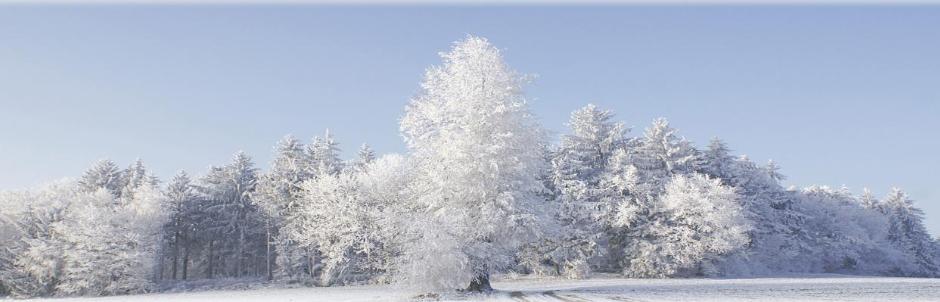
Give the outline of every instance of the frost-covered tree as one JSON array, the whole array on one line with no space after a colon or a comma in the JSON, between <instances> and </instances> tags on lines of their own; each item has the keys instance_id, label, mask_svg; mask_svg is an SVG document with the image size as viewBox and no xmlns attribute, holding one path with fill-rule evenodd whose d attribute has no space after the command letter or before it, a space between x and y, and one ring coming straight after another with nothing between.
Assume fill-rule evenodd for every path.
<instances>
[{"instance_id":1,"label":"frost-covered tree","mask_svg":"<svg viewBox=\"0 0 940 302\"><path fill-rule=\"evenodd\" d=\"M306 252L296 243L287 238L286 234L281 234L280 230L288 221L298 219L298 214L295 210L301 191L301 182L312 178L311 171L312 164L309 155L305 153L303 144L292 136L288 136L279 141L275 149L275 156L271 164L270 170L259 178L256 190L252 196L252 200L260 208L264 215L266 244L265 249L265 266L268 278L272 279L276 276L282 279L296 279L305 276L304 270L308 265Z\"/></svg>"},{"instance_id":2,"label":"frost-covered tree","mask_svg":"<svg viewBox=\"0 0 940 302\"><path fill-rule=\"evenodd\" d=\"M714 264L721 257L745 246L748 240L746 233L752 227L736 201L738 197L732 188L721 185L719 180L696 173L689 176L678 174L672 177L663 194L657 198L650 208L650 221L646 225L642 235L629 240L625 254L630 263L624 268L625 275L636 277L657 277L714 275L718 273ZM618 215L619 223L623 225L634 225L630 210L625 210Z\"/></svg>"},{"instance_id":3,"label":"frost-covered tree","mask_svg":"<svg viewBox=\"0 0 940 302\"><path fill-rule=\"evenodd\" d=\"M323 266L320 275L320 284L325 285L345 281L350 273L354 273L360 255L371 249L368 238L374 231L370 229L377 227L376 220L370 200L363 196L357 176L351 173L345 173L334 176L326 174L303 184L304 193L299 210L305 218L301 232L311 245L316 247L323 259Z\"/></svg>"},{"instance_id":4,"label":"frost-covered tree","mask_svg":"<svg viewBox=\"0 0 940 302\"><path fill-rule=\"evenodd\" d=\"M310 169L309 173L314 176L323 174L334 175L340 173L343 169L343 163L339 156L341 151L338 144L329 130L327 130L323 137L315 137L307 149L307 153L310 158Z\"/></svg>"},{"instance_id":5,"label":"frost-covered tree","mask_svg":"<svg viewBox=\"0 0 940 302\"><path fill-rule=\"evenodd\" d=\"M104 188L111 192L114 197L119 197L123 190L125 184L123 179L122 172L116 164L110 160L100 160L87 170L84 173L78 182L80 188L86 192L94 192L101 188Z\"/></svg>"},{"instance_id":6,"label":"frost-covered tree","mask_svg":"<svg viewBox=\"0 0 940 302\"><path fill-rule=\"evenodd\" d=\"M357 158L347 167L355 171L361 172L365 170L368 165L373 162L376 158L376 154L368 144L362 144L359 149L357 153Z\"/></svg>"},{"instance_id":7,"label":"frost-covered tree","mask_svg":"<svg viewBox=\"0 0 940 302\"><path fill-rule=\"evenodd\" d=\"M256 204L250 200L257 182L257 171L250 157L242 152L237 152L233 158L232 162L223 167L213 167L202 180L200 188L206 201L201 207L202 217L199 228L200 232L199 236L204 242L206 276L211 278L217 275L239 277L249 275L255 276L264 275L265 236L261 213Z\"/></svg>"},{"instance_id":8,"label":"frost-covered tree","mask_svg":"<svg viewBox=\"0 0 940 302\"><path fill-rule=\"evenodd\" d=\"M619 265L621 269L626 269L632 259L618 253L628 250L626 246L632 238L643 237L655 222L657 200L664 191L667 183L676 175L686 175L694 173L702 167L702 161L700 154L688 141L676 135L677 130L670 127L665 118L655 119L652 126L646 129L644 136L630 141L625 148L618 149L612 155L600 180L601 200L610 210L606 212L606 221L617 222L608 232L611 239L609 245L609 258L608 269L614 269Z\"/></svg>"},{"instance_id":9,"label":"frost-covered tree","mask_svg":"<svg viewBox=\"0 0 940 302\"><path fill-rule=\"evenodd\" d=\"M912 200L901 189L894 188L884 199L881 206L888 219L888 240L903 252L913 259L917 266L917 270L908 274L923 276L933 276L938 274L936 259L932 256L936 253L934 241L923 225L923 211L913 206Z\"/></svg>"},{"instance_id":10,"label":"frost-covered tree","mask_svg":"<svg viewBox=\"0 0 940 302\"><path fill-rule=\"evenodd\" d=\"M883 212L880 205L881 205L880 201L876 198L870 189L864 188L862 194L859 199L859 201L864 208L884 213Z\"/></svg>"},{"instance_id":11,"label":"frost-covered tree","mask_svg":"<svg viewBox=\"0 0 940 302\"><path fill-rule=\"evenodd\" d=\"M688 174L701 170L702 160L699 152L686 140L676 134L677 130L671 127L665 118L657 118L645 132L643 137L639 138L631 150L629 163L635 167L640 181L647 184L649 188L654 190L650 193L659 193L675 174Z\"/></svg>"},{"instance_id":12,"label":"frost-covered tree","mask_svg":"<svg viewBox=\"0 0 940 302\"><path fill-rule=\"evenodd\" d=\"M536 224L541 218L537 208L541 201L537 193L545 189L539 177L545 168L541 146L546 146L543 131L529 112L522 88L525 79L506 65L500 52L485 39L472 36L455 44L450 52L442 54L444 64L427 70L420 92L409 104L401 121L401 130L416 162L417 175L412 188L417 209L409 233L412 237L406 244L400 262L403 281L426 287L477 290L489 290L489 274L513 264L513 256L520 246L535 239Z\"/></svg>"},{"instance_id":13,"label":"frost-covered tree","mask_svg":"<svg viewBox=\"0 0 940 302\"><path fill-rule=\"evenodd\" d=\"M796 260L803 268L804 272L881 273L896 265L898 257L886 242L886 220L875 212L863 207L847 188L834 189L824 186L811 186L800 191L801 201L793 205L797 211L804 213L804 221L800 224L801 244L803 249Z\"/></svg>"},{"instance_id":14,"label":"frost-covered tree","mask_svg":"<svg viewBox=\"0 0 940 302\"><path fill-rule=\"evenodd\" d=\"M146 186L156 186L158 182L157 178L150 173L143 163L142 159L137 159L134 163L122 172L121 183L122 181L119 197L128 198L133 198L133 193L140 188Z\"/></svg>"},{"instance_id":15,"label":"frost-covered tree","mask_svg":"<svg viewBox=\"0 0 940 302\"><path fill-rule=\"evenodd\" d=\"M391 281L395 274L395 260L401 253L403 244L407 237L404 231L411 222L411 217L415 212L409 191L415 172L413 161L401 155L395 154L387 154L379 157L366 166L358 179L361 185L360 189L371 207L363 210L368 211L367 217L376 217L375 226L366 227L370 232L367 237L367 243L363 245L371 248L362 254L364 259L360 259L359 268L374 281L386 283Z\"/></svg>"},{"instance_id":16,"label":"frost-covered tree","mask_svg":"<svg viewBox=\"0 0 940 302\"><path fill-rule=\"evenodd\" d=\"M0 235L0 272L0 281L11 296L21 298L52 295L56 293L56 289L63 277L63 256L66 246L62 240L56 236L53 227L63 221L66 217L67 209L80 193L80 187L74 182L60 181L30 190L0 192Z\"/></svg>"},{"instance_id":17,"label":"frost-covered tree","mask_svg":"<svg viewBox=\"0 0 940 302\"><path fill-rule=\"evenodd\" d=\"M136 293L150 290L158 267L156 260L160 241L161 229L165 222L163 197L154 186L141 186L132 193L133 197L117 203L115 198L107 188L100 188L97 192L81 194L70 206L64 220L52 226L56 236L64 240L66 248L63 254L63 273L61 283L56 286L58 293L66 295L107 295Z\"/></svg>"},{"instance_id":18,"label":"frost-covered tree","mask_svg":"<svg viewBox=\"0 0 940 302\"><path fill-rule=\"evenodd\" d=\"M194 232L196 227L195 217L200 196L197 194L195 185L189 176L185 171L179 171L168 184L165 193L168 220L164 227L165 245L163 252L163 258L168 260L170 264L167 268L171 279L181 279L185 280L189 278L190 258L192 250L196 245Z\"/></svg>"},{"instance_id":19,"label":"frost-covered tree","mask_svg":"<svg viewBox=\"0 0 940 302\"><path fill-rule=\"evenodd\" d=\"M610 236L605 236L609 228L612 209L608 204L602 202L603 191L600 186L601 177L614 153L624 148L627 141L625 137L626 130L622 123L613 121L613 113L590 104L573 112L567 125L571 128L571 133L563 136L559 148L552 154L551 165L550 186L553 192L555 216L561 224L560 233L545 239L549 242L530 252L538 254L536 266L546 262L555 266L555 273L563 273L571 277L583 276L588 270L588 261L599 253L598 246L606 246Z\"/></svg>"},{"instance_id":20,"label":"frost-covered tree","mask_svg":"<svg viewBox=\"0 0 940 302\"><path fill-rule=\"evenodd\" d=\"M703 165L701 168L702 172L710 176L724 180L729 180L735 176L735 158L731 155L731 151L725 142L719 138L715 137L710 142L706 150L702 153Z\"/></svg>"}]
</instances>

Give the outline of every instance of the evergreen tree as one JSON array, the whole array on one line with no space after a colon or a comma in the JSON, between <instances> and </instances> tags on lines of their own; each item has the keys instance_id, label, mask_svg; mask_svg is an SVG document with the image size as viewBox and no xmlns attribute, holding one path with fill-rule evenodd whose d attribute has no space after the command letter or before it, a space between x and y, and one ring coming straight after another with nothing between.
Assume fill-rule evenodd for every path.
<instances>
[{"instance_id":1,"label":"evergreen tree","mask_svg":"<svg viewBox=\"0 0 940 302\"><path fill-rule=\"evenodd\" d=\"M686 140L676 135L677 130L671 127L665 118L657 118L645 132L643 137L638 140L630 155L630 163L636 168L641 182L648 183L653 193L659 194L674 174L688 174L701 170L702 160L698 151Z\"/></svg>"},{"instance_id":2,"label":"evergreen tree","mask_svg":"<svg viewBox=\"0 0 940 302\"><path fill-rule=\"evenodd\" d=\"M704 164L702 168L704 174L724 180L729 180L734 177L735 162L735 158L731 155L731 151L725 142L719 138L715 137L710 142L707 149L703 154L703 162Z\"/></svg>"},{"instance_id":3,"label":"evergreen tree","mask_svg":"<svg viewBox=\"0 0 940 302\"><path fill-rule=\"evenodd\" d=\"M888 218L888 238L891 242L914 260L919 268L912 274L922 276L931 276L937 274L937 265L933 256L935 253L933 240L923 225L923 211L913 206L913 202L904 192L897 188L893 188L891 192L883 199L882 206Z\"/></svg>"},{"instance_id":4,"label":"evergreen tree","mask_svg":"<svg viewBox=\"0 0 940 302\"><path fill-rule=\"evenodd\" d=\"M375 152L371 148L368 144L362 144L357 154L357 158L349 165L352 170L361 172L364 171L369 164L373 162L376 158Z\"/></svg>"},{"instance_id":5,"label":"evergreen tree","mask_svg":"<svg viewBox=\"0 0 940 302\"><path fill-rule=\"evenodd\" d=\"M263 275L265 264L264 256L266 247L263 223L260 211L250 198L257 182L257 171L249 156L242 152L237 152L231 163L223 167L213 167L203 179L201 188L206 199L204 207L205 218L200 229L204 232L201 237L206 239L206 275L211 278L218 275L238 277L249 275Z\"/></svg>"},{"instance_id":6,"label":"evergreen tree","mask_svg":"<svg viewBox=\"0 0 940 302\"><path fill-rule=\"evenodd\" d=\"M310 158L311 164L310 174L315 176L323 174L330 175L335 175L343 170L343 163L339 156L341 151L331 132L327 130L322 138L315 137L312 144L308 147L307 152Z\"/></svg>"},{"instance_id":7,"label":"evergreen tree","mask_svg":"<svg viewBox=\"0 0 940 302\"><path fill-rule=\"evenodd\" d=\"M165 192L168 208L168 223L164 226L164 230L166 246L163 257L170 260L169 273L171 279L181 279L185 280L189 278L190 256L195 245L194 233L196 226L195 218L199 199L195 186L186 171L180 171L173 178L168 185Z\"/></svg>"},{"instance_id":8,"label":"evergreen tree","mask_svg":"<svg viewBox=\"0 0 940 302\"><path fill-rule=\"evenodd\" d=\"M304 249L297 243L291 240L281 230L285 225L302 218L296 210L301 193L301 183L314 177L310 174L312 164L309 155L305 153L303 144L292 136L288 136L279 141L275 149L275 156L269 171L261 176L252 199L264 214L266 244L265 249L265 268L269 278L298 279L310 275L303 271L310 267L309 258Z\"/></svg>"},{"instance_id":9,"label":"evergreen tree","mask_svg":"<svg viewBox=\"0 0 940 302\"><path fill-rule=\"evenodd\" d=\"M89 192L95 192L99 189L103 188L111 192L113 196L118 197L122 194L124 183L122 172L113 161L104 159L97 162L90 168L84 172L78 183L82 191Z\"/></svg>"},{"instance_id":10,"label":"evergreen tree","mask_svg":"<svg viewBox=\"0 0 940 302\"><path fill-rule=\"evenodd\" d=\"M570 276L583 276L588 270L588 260L603 251L595 250L601 245L606 247L609 236L604 236L610 225L609 214L613 209L601 201L602 191L600 187L601 177L614 153L624 148L626 143L625 129L622 123L612 121L613 113L607 110L601 110L590 104L572 113L568 124L571 128L571 134L563 136L559 147L551 159L551 187L554 191L557 212L555 216L562 225L562 234L555 235L547 250L539 249L537 253L550 255L539 262L549 261L555 264L557 273L564 273Z\"/></svg>"}]
</instances>

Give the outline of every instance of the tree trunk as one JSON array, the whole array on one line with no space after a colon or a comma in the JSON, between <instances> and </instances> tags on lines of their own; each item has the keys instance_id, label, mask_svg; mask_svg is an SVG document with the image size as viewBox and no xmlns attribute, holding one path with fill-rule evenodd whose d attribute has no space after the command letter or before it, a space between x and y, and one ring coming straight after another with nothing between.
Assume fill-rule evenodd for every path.
<instances>
[{"instance_id":1,"label":"tree trunk","mask_svg":"<svg viewBox=\"0 0 940 302\"><path fill-rule=\"evenodd\" d=\"M213 246L214 240L209 240L208 251L208 261L207 274L207 278L211 279L213 276Z\"/></svg>"},{"instance_id":2,"label":"tree trunk","mask_svg":"<svg viewBox=\"0 0 940 302\"><path fill-rule=\"evenodd\" d=\"M177 278L177 268L179 260L180 248L179 244L180 232L176 231L174 235L174 240L173 244L174 248L172 259L173 262L171 267L171 271L172 275L171 279L176 280Z\"/></svg>"},{"instance_id":3,"label":"tree trunk","mask_svg":"<svg viewBox=\"0 0 940 302\"><path fill-rule=\"evenodd\" d=\"M489 277L489 273L484 273L479 275L472 280L469 285L465 291L468 292L489 292L493 290L490 284Z\"/></svg>"},{"instance_id":4,"label":"tree trunk","mask_svg":"<svg viewBox=\"0 0 940 302\"><path fill-rule=\"evenodd\" d=\"M266 253L265 258L267 277L268 280L273 280L273 273L271 261L271 227L269 221L267 227L266 238Z\"/></svg>"},{"instance_id":5,"label":"tree trunk","mask_svg":"<svg viewBox=\"0 0 940 302\"><path fill-rule=\"evenodd\" d=\"M239 232L238 245L236 248L236 260L235 277L241 277L244 269L243 264L244 266L243 259L243 251L245 239L244 229L239 226Z\"/></svg>"},{"instance_id":6,"label":"tree trunk","mask_svg":"<svg viewBox=\"0 0 940 302\"><path fill-rule=\"evenodd\" d=\"M190 249L187 245L183 256L182 269L182 280L187 280L188 268Z\"/></svg>"}]
</instances>

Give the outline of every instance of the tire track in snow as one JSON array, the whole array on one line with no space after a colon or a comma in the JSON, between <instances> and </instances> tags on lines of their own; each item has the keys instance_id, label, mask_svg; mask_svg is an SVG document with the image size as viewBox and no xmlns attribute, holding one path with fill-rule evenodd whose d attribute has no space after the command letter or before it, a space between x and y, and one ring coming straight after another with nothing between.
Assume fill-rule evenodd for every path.
<instances>
[{"instance_id":1,"label":"tire track in snow","mask_svg":"<svg viewBox=\"0 0 940 302\"><path fill-rule=\"evenodd\" d=\"M542 293L544 294L544 295L555 298L555 299L566 302L590 302L590 300L588 300L584 299L572 294L560 295L553 291L547 291Z\"/></svg>"},{"instance_id":2,"label":"tire track in snow","mask_svg":"<svg viewBox=\"0 0 940 302\"><path fill-rule=\"evenodd\" d=\"M607 296L585 296L567 292L561 293L554 291L533 292L514 291L509 292L509 296L513 301L524 302L554 301L569 302L581 302L604 301L635 302L642 302L642 300L633 299L615 295Z\"/></svg>"}]
</instances>

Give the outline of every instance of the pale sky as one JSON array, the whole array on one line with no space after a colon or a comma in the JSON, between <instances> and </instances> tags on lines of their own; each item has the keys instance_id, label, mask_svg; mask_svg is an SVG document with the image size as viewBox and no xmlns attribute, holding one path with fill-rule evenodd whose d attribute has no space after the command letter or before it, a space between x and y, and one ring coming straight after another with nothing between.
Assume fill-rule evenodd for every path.
<instances>
[{"instance_id":1,"label":"pale sky","mask_svg":"<svg viewBox=\"0 0 940 302\"><path fill-rule=\"evenodd\" d=\"M406 152L396 125L408 98L415 93L425 68L440 61L436 54L468 34L482 35L504 51L508 63L520 71L539 75L528 91L532 108L545 127L560 135L570 112L590 102L612 110L638 135L655 117L666 116L683 135L703 147L712 136L722 136L736 152L760 162L776 159L793 185L826 184L837 187L845 185L857 193L865 186L882 196L892 185L905 189L926 212L929 230L940 236L940 159L940 6L677 6L458 6L322 6L310 5L112 6L0 5L0 189L18 189L65 177L75 177L97 159L110 158L125 166L139 156L164 180L181 168L200 176L210 164L224 164L237 149L250 153L262 167L267 166L274 143L286 133L307 139L330 128L350 157L363 141L381 153Z\"/></svg>"}]
</instances>

